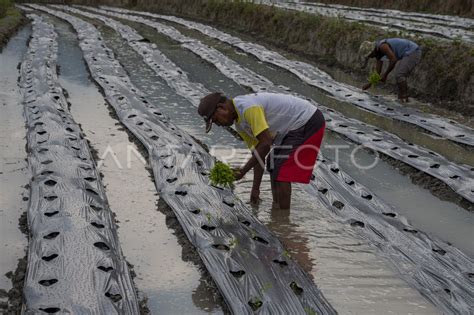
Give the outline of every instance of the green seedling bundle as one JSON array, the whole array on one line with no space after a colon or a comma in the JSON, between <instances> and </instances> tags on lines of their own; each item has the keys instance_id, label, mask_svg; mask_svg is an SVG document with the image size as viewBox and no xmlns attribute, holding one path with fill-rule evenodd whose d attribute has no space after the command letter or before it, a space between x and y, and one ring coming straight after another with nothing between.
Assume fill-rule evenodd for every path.
<instances>
[{"instance_id":1,"label":"green seedling bundle","mask_svg":"<svg viewBox=\"0 0 474 315\"><path fill-rule=\"evenodd\" d=\"M381 77L380 74L374 71L374 72L371 73L368 79L368 80L371 85L375 85L379 83L381 81Z\"/></svg>"},{"instance_id":2,"label":"green seedling bundle","mask_svg":"<svg viewBox=\"0 0 474 315\"><path fill-rule=\"evenodd\" d=\"M231 168L226 164L222 162L218 161L217 161L214 166L210 171L210 175L209 177L212 185L216 186L227 187L232 188L235 180L235 177L233 172Z\"/></svg>"}]
</instances>

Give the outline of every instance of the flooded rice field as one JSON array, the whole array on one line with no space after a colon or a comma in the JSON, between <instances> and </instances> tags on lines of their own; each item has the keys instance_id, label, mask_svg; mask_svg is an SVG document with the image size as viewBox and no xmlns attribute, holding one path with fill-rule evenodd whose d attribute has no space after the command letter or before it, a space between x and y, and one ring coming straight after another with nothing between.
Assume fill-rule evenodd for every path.
<instances>
[{"instance_id":1,"label":"flooded rice field","mask_svg":"<svg viewBox=\"0 0 474 315\"><path fill-rule=\"evenodd\" d=\"M141 313L170 314L274 313L375 314L400 314L469 313L474 299L472 280L474 269L472 186L474 155L468 139L460 143L434 133L439 123L434 115L432 131L356 106L324 91L325 87L304 83L294 71L287 71L217 39L179 24L150 17L144 22L129 12L119 17L113 11L77 9L61 6L33 6L35 18L53 26L57 36L57 83L64 89L69 111L87 141L112 213L121 251L130 272ZM264 175L258 207L249 203L252 174L239 181L233 192L206 188L207 167L214 157L237 167L249 158L249 152L234 131L214 126L210 133L205 133L203 120L195 110L203 91L222 91L231 96L253 92L262 88L272 91L291 91L312 100L336 120L345 119L354 128L378 128L379 141L416 149L434 168L387 154L383 146L372 146L348 133L339 124L329 127L311 185L294 185L291 211L273 208L268 174ZM27 26L12 38L0 55L2 70L2 135L0 139L2 164L0 174L2 184L0 262L0 290L10 291L11 283L3 275L16 269L17 260L25 255L27 240L18 227L18 220L28 207L30 177L28 168L23 111L24 100L17 84L19 73L17 65L25 59L32 26ZM106 284L106 303L112 313L127 313L122 289ZM73 309L76 302L55 304L54 282L46 293L50 302L37 308L48 314ZM184 151L189 153L198 166L179 166ZM35 309L36 302L29 291L24 295L26 308ZM166 141L177 146L189 144L191 152L181 148L165 151ZM217 53L210 55L200 45L212 46ZM209 207L219 207L217 218ZM202 196L210 206L199 203ZM232 276L222 275L228 267ZM276 297L289 302L283 306ZM206 217L194 219L206 212ZM252 243L250 238L264 244ZM167 62L161 66L156 60Z\"/></svg>"}]
</instances>

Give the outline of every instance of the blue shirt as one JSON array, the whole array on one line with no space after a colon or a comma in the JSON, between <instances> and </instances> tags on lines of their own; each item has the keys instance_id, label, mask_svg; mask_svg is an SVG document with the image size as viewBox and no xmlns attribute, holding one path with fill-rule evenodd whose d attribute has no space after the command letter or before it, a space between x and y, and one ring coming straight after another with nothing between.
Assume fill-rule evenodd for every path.
<instances>
[{"instance_id":1,"label":"blue shirt","mask_svg":"<svg viewBox=\"0 0 474 315\"><path fill-rule=\"evenodd\" d=\"M392 38L388 39L385 39L378 41L376 46L378 50L383 43L388 43L395 55L398 60L402 59L404 57L409 55L418 49L419 49L419 46L415 43L411 41L406 39L396 38Z\"/></svg>"}]
</instances>

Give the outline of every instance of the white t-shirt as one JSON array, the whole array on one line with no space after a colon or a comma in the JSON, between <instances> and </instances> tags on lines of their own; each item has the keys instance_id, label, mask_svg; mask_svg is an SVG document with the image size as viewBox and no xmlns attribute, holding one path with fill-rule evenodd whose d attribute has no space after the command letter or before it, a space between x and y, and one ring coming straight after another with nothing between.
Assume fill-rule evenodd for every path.
<instances>
[{"instance_id":1,"label":"white t-shirt","mask_svg":"<svg viewBox=\"0 0 474 315\"><path fill-rule=\"evenodd\" d=\"M280 144L284 137L288 132L304 126L316 111L317 107L305 100L291 95L264 92L252 94L236 96L233 100L235 108L238 114L238 118L235 124L236 129L250 148L254 147L258 142L256 137L259 133L268 128L270 133L274 139L274 145Z\"/></svg>"}]
</instances>

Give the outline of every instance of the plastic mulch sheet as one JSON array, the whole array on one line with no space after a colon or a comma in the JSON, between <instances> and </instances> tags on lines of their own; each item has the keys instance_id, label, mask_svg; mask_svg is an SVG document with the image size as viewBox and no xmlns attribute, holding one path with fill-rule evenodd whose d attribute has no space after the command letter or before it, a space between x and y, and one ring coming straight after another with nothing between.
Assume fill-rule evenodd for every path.
<instances>
[{"instance_id":1,"label":"plastic mulch sheet","mask_svg":"<svg viewBox=\"0 0 474 315\"><path fill-rule=\"evenodd\" d=\"M114 220L106 198L99 174L86 141L80 129L69 112L67 102L57 81L56 65L57 51L56 34L52 25L44 22L38 15L28 15L33 21L33 33L28 50L22 63L20 84L26 121L28 161L33 177L30 183L31 189L28 211L28 222L30 233L27 272L24 288L25 314L53 313L84 314L138 314L138 302L128 267L120 249Z\"/></svg>"}]
</instances>

